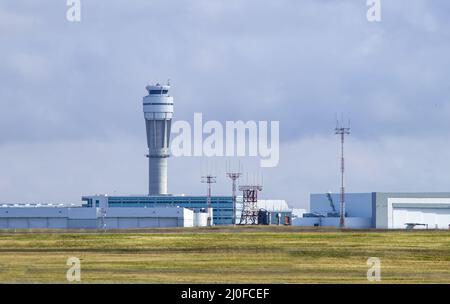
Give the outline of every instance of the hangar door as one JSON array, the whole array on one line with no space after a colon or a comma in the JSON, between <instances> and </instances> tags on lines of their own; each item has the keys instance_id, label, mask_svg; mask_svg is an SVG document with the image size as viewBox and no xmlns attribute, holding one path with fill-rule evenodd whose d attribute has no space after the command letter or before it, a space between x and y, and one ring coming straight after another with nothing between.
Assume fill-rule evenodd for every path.
<instances>
[{"instance_id":1,"label":"hangar door","mask_svg":"<svg viewBox=\"0 0 450 304\"><path fill-rule=\"evenodd\" d=\"M402 229L406 227L405 223L412 223L427 224L429 229L433 229L437 228L442 229L448 229L450 224L450 208L407 208L405 207L401 208L397 207L393 209L393 216L392 220L393 228ZM427 228L419 226L415 228Z\"/></svg>"}]
</instances>

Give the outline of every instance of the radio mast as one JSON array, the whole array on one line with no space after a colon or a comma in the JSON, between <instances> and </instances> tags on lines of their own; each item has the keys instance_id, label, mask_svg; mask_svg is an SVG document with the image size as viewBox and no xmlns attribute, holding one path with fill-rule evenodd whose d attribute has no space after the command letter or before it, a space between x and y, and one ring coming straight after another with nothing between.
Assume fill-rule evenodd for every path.
<instances>
[{"instance_id":1,"label":"radio mast","mask_svg":"<svg viewBox=\"0 0 450 304\"><path fill-rule=\"evenodd\" d=\"M344 126L341 120L341 122L337 120L336 128L335 129L335 133L336 135L340 135L341 145L341 180L340 203L340 218L339 225L341 228L345 228L345 196L344 175L345 168L344 155L344 147L345 135L349 135L350 133L350 123L348 123L348 126Z\"/></svg>"}]
</instances>

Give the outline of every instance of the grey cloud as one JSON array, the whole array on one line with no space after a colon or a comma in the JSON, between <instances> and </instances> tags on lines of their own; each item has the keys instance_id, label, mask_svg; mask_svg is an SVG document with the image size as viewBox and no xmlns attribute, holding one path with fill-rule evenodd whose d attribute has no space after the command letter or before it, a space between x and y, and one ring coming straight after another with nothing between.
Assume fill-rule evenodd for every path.
<instances>
[{"instance_id":1,"label":"grey cloud","mask_svg":"<svg viewBox=\"0 0 450 304\"><path fill-rule=\"evenodd\" d=\"M291 140L312 134L325 134L333 124L334 114L342 111L350 114L360 137L421 132L416 122L427 117L435 117L428 127L437 132L449 127L447 119L439 119L439 111L447 103L449 90L446 84L449 62L447 54L450 50L448 16L442 12L449 6L443 1L383 1L383 23L373 25L365 20L365 1L281 1L263 3L259 1L186 1L169 2L163 1L139 1L126 5L119 1L83 1L83 20L79 25L65 21L65 4L43 1L39 4L28 1L7 5L1 11L8 16L13 30L16 18L18 24L34 23L33 28L22 28L1 52L7 62L17 63L2 72L1 79L6 85L0 97L7 102L19 103L36 111L23 111L21 106L2 117L2 129L12 125L17 132L14 136L2 135L3 140L51 139L92 136L101 138L110 134L123 133L133 136L140 130L138 107L145 82L171 78L177 100L177 117L187 119L193 111L202 111L213 119L279 119L284 127L282 140ZM41 117L40 112L62 118L58 121ZM20 125L11 117L20 116L29 123ZM124 123L112 124L107 122L119 121ZM24 64L30 68L23 71Z\"/></svg>"},{"instance_id":2,"label":"grey cloud","mask_svg":"<svg viewBox=\"0 0 450 304\"><path fill-rule=\"evenodd\" d=\"M292 168L282 164L302 162L305 153L316 153L309 163L319 166L329 156L316 152L328 149L320 143L306 146L311 138L327 138L332 135L335 113L348 113L352 120L353 138L361 144L381 142L387 138L409 138L409 143L419 142L432 134L441 139L429 142L433 149L440 149L450 127L450 88L448 84L450 41L449 2L445 0L383 1L383 21L377 24L367 23L365 0L329 1L306 0L256 1L220 0L138 1L83 1L82 23L68 23L65 18L66 8L65 1L5 1L0 4L0 104L0 148L7 150L15 146L32 150L43 145L64 145L59 149L77 149L71 144L80 142L80 148L85 149L93 142L104 143L105 153L119 149L117 142L135 143L123 157L137 157L145 148L141 101L147 82L171 80L176 103L175 119L192 120L192 112L202 112L206 120L279 120L283 145L280 167L272 170L274 192L267 187L267 193L296 199L292 191L293 180L303 184L301 192L315 191L321 180L335 182L313 168L301 165L291 173ZM195 165L198 159L174 160L173 170ZM368 189L376 180L354 180L359 189ZM395 145L380 149L378 153L391 153L393 149L409 153ZM184 193L183 179L174 177L175 188ZM76 193L89 191L88 183L79 182ZM67 165L71 171L77 161L88 161L87 157L82 159L73 158ZM50 184L53 180L48 176L62 173L50 171L41 176ZM26 160L5 152L4 156L18 162ZM26 158L31 162L41 160L41 155L31 155ZM362 160L373 153L360 148ZM142 176L140 171L132 180L139 184ZM9 168L12 175L24 172L16 168ZM192 182L193 191L201 191L200 186ZM130 185L122 190L133 191L138 189ZM90 181L101 189L112 190ZM118 163L112 167L120 171Z\"/></svg>"}]
</instances>

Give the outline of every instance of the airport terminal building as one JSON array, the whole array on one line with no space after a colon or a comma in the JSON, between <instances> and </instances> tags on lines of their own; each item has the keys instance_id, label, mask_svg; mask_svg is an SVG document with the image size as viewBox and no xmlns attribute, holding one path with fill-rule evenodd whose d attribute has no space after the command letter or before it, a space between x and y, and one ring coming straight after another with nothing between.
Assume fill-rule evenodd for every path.
<instances>
[{"instance_id":1,"label":"airport terminal building","mask_svg":"<svg viewBox=\"0 0 450 304\"><path fill-rule=\"evenodd\" d=\"M138 196L127 195L125 196L95 196L83 196L82 198L84 207L91 207L95 204L99 208L102 199L106 200L108 210L120 210L117 208L152 208L171 207L186 208L191 210L196 213L202 212L206 212L207 204L207 200L206 196L165 195L151 196L142 195ZM232 220L233 202L231 196L211 196L211 202L213 210L213 223L216 225L232 225Z\"/></svg>"},{"instance_id":2,"label":"airport terminal building","mask_svg":"<svg viewBox=\"0 0 450 304\"><path fill-rule=\"evenodd\" d=\"M101 201L106 200L105 204L109 210L116 208L144 208L167 207L172 207L185 208L191 210L195 213L201 213L206 212L207 206L207 196L170 195L148 196L144 195L140 196L95 196L83 196L82 198L84 207L92 207L95 203L96 207L100 207ZM213 225L233 225L233 200L232 196L211 196ZM289 217L289 222L292 215L292 210L285 200L258 200L257 204L258 208L270 212L271 216L271 223L278 223L279 219L281 220L280 224L285 224L285 218ZM238 196L236 204L236 224L238 224L241 216L242 204L242 196Z\"/></svg>"}]
</instances>

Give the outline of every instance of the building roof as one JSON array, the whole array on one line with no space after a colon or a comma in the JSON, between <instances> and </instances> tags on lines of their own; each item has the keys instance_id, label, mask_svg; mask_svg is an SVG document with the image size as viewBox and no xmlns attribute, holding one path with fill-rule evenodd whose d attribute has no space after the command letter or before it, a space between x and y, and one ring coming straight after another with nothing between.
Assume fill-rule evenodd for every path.
<instances>
[{"instance_id":1,"label":"building roof","mask_svg":"<svg viewBox=\"0 0 450 304\"><path fill-rule=\"evenodd\" d=\"M285 212L291 212L292 210L288 205L286 201L284 200L258 200L257 204L259 209L264 209L268 211Z\"/></svg>"}]
</instances>

